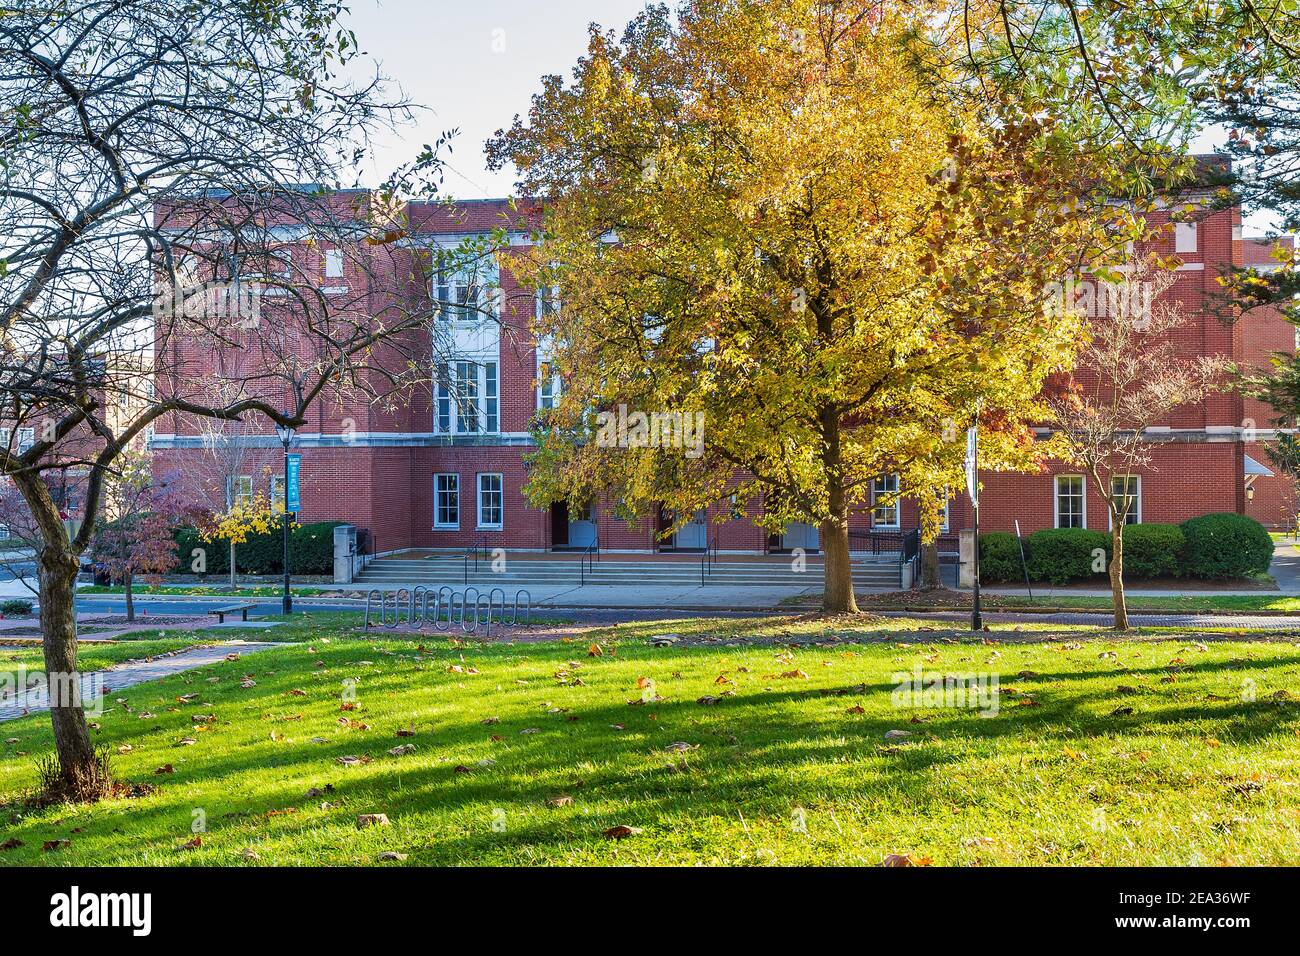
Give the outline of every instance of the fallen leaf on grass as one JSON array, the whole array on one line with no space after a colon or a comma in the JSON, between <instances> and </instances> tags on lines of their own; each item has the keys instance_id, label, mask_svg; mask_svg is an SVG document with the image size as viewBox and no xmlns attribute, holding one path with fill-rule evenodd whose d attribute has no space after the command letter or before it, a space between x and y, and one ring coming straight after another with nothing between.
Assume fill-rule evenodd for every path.
<instances>
[{"instance_id":1,"label":"fallen leaf on grass","mask_svg":"<svg viewBox=\"0 0 1300 956\"><path fill-rule=\"evenodd\" d=\"M48 852L65 849L71 847L71 840L64 838L46 841L42 844L42 852Z\"/></svg>"},{"instance_id":2,"label":"fallen leaf on grass","mask_svg":"<svg viewBox=\"0 0 1300 956\"><path fill-rule=\"evenodd\" d=\"M643 829L624 825L617 825L603 831L603 835L606 839L619 840L627 838L641 833Z\"/></svg>"},{"instance_id":3,"label":"fallen leaf on grass","mask_svg":"<svg viewBox=\"0 0 1300 956\"><path fill-rule=\"evenodd\" d=\"M912 732L903 730L891 729L884 734L884 739L888 740L906 738L912 736Z\"/></svg>"},{"instance_id":4,"label":"fallen leaf on grass","mask_svg":"<svg viewBox=\"0 0 1300 956\"><path fill-rule=\"evenodd\" d=\"M194 850L202 847L203 843L201 836L196 835L189 841L175 848L177 852Z\"/></svg>"},{"instance_id":5,"label":"fallen leaf on grass","mask_svg":"<svg viewBox=\"0 0 1300 956\"><path fill-rule=\"evenodd\" d=\"M558 795L549 798L545 801L547 806L555 808L559 807L572 805L574 802L572 797L568 795Z\"/></svg>"},{"instance_id":6,"label":"fallen leaf on grass","mask_svg":"<svg viewBox=\"0 0 1300 956\"><path fill-rule=\"evenodd\" d=\"M190 746L196 744L197 740L195 738L185 737L179 740L174 746Z\"/></svg>"},{"instance_id":7,"label":"fallen leaf on grass","mask_svg":"<svg viewBox=\"0 0 1300 956\"><path fill-rule=\"evenodd\" d=\"M379 854L378 861L385 862L394 861L399 862L404 861L408 858L407 854L395 851L386 851Z\"/></svg>"},{"instance_id":8,"label":"fallen leaf on grass","mask_svg":"<svg viewBox=\"0 0 1300 956\"><path fill-rule=\"evenodd\" d=\"M887 867L898 867L931 866L931 859L928 857L920 857L909 854L888 854L882 862L880 866Z\"/></svg>"},{"instance_id":9,"label":"fallen leaf on grass","mask_svg":"<svg viewBox=\"0 0 1300 956\"><path fill-rule=\"evenodd\" d=\"M153 772L156 775L174 774L174 769L172 764L167 764L158 768Z\"/></svg>"},{"instance_id":10,"label":"fallen leaf on grass","mask_svg":"<svg viewBox=\"0 0 1300 956\"><path fill-rule=\"evenodd\" d=\"M662 748L667 751L684 752L693 750L699 748L700 744L693 744L683 741L676 741Z\"/></svg>"},{"instance_id":11,"label":"fallen leaf on grass","mask_svg":"<svg viewBox=\"0 0 1300 956\"><path fill-rule=\"evenodd\" d=\"M414 744L405 744L389 749L387 753L393 756L404 756L415 752L417 748Z\"/></svg>"},{"instance_id":12,"label":"fallen leaf on grass","mask_svg":"<svg viewBox=\"0 0 1300 956\"><path fill-rule=\"evenodd\" d=\"M345 766L355 766L367 764L371 761L371 757L364 755L361 756L349 755L338 757L335 761Z\"/></svg>"},{"instance_id":13,"label":"fallen leaf on grass","mask_svg":"<svg viewBox=\"0 0 1300 956\"><path fill-rule=\"evenodd\" d=\"M25 845L23 841L17 838L11 838L0 844L0 850L6 851L13 850Z\"/></svg>"},{"instance_id":14,"label":"fallen leaf on grass","mask_svg":"<svg viewBox=\"0 0 1300 956\"><path fill-rule=\"evenodd\" d=\"M1116 708L1108 715L1112 717L1123 716L1128 716L1133 714L1134 710L1131 706L1122 706Z\"/></svg>"},{"instance_id":15,"label":"fallen leaf on grass","mask_svg":"<svg viewBox=\"0 0 1300 956\"><path fill-rule=\"evenodd\" d=\"M416 731L412 728L397 728L395 735L400 738L407 737L412 737L416 735Z\"/></svg>"},{"instance_id":16,"label":"fallen leaf on grass","mask_svg":"<svg viewBox=\"0 0 1300 956\"><path fill-rule=\"evenodd\" d=\"M356 825L358 829L362 829L381 826L388 826L390 822L386 814L380 813L375 813L371 814L364 814L357 816Z\"/></svg>"}]
</instances>

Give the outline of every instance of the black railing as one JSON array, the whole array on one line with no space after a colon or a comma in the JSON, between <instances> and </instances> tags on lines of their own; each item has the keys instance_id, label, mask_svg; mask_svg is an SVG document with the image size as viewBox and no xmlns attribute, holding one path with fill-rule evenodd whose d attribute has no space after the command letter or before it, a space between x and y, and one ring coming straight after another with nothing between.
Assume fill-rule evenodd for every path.
<instances>
[{"instance_id":1,"label":"black railing","mask_svg":"<svg viewBox=\"0 0 1300 956\"><path fill-rule=\"evenodd\" d=\"M716 561L719 545L719 533L715 531L711 539L707 538L704 552L701 558L700 568L701 572L701 587L705 586L707 577L712 575L713 566Z\"/></svg>"},{"instance_id":2,"label":"black railing","mask_svg":"<svg viewBox=\"0 0 1300 956\"><path fill-rule=\"evenodd\" d=\"M589 569L594 574L594 564L600 560L600 553L599 536L598 533L594 541L584 549L580 555L580 586L585 584L585 576Z\"/></svg>"},{"instance_id":3,"label":"black railing","mask_svg":"<svg viewBox=\"0 0 1300 956\"><path fill-rule=\"evenodd\" d=\"M485 561L487 556L487 544L485 538L479 537L463 551L464 584L468 585L469 579L469 561L472 556L474 563L474 570L477 575L479 568L480 551Z\"/></svg>"}]
</instances>

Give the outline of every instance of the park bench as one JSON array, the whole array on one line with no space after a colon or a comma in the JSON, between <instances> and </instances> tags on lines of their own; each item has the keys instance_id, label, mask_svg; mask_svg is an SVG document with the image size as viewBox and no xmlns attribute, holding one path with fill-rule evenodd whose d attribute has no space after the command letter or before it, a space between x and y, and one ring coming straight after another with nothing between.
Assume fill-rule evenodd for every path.
<instances>
[{"instance_id":1,"label":"park bench","mask_svg":"<svg viewBox=\"0 0 1300 956\"><path fill-rule=\"evenodd\" d=\"M244 603L210 609L207 613L217 615L219 624L224 624L224 617L228 614L241 613L241 621L248 622L248 611L256 607L254 603Z\"/></svg>"}]
</instances>

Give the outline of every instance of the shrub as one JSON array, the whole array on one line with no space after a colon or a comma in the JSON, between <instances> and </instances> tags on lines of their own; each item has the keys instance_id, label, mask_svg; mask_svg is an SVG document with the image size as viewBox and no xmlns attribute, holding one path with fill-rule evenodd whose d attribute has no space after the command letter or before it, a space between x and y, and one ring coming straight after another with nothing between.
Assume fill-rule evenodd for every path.
<instances>
[{"instance_id":1,"label":"shrub","mask_svg":"<svg viewBox=\"0 0 1300 956\"><path fill-rule=\"evenodd\" d=\"M290 541L291 573L303 575L327 575L333 573L333 529L344 522L330 521L305 525L291 530ZM236 565L238 573L254 575L282 574L282 533L278 528L265 534L252 534L245 543L236 546ZM229 541L220 538L205 542L196 528L186 527L175 532L181 565L176 570L181 573L191 573L193 551L197 548L206 551L206 573L210 575L229 574Z\"/></svg>"},{"instance_id":2,"label":"shrub","mask_svg":"<svg viewBox=\"0 0 1300 956\"><path fill-rule=\"evenodd\" d=\"M1214 579L1240 578L1267 572L1273 556L1272 538L1260 523L1249 517L1233 513L1206 514L1189 520L1180 525L1186 540L1184 567L1188 575L1201 578Z\"/></svg>"},{"instance_id":3,"label":"shrub","mask_svg":"<svg viewBox=\"0 0 1300 956\"><path fill-rule=\"evenodd\" d=\"M1153 523L1127 525L1123 533L1123 561L1125 578L1157 578L1178 576L1183 570L1185 537L1179 525Z\"/></svg>"},{"instance_id":4,"label":"shrub","mask_svg":"<svg viewBox=\"0 0 1300 956\"><path fill-rule=\"evenodd\" d=\"M1005 532L990 532L980 535L980 552L979 556L981 581L990 583L1020 581L1023 579L1020 548L1016 535Z\"/></svg>"},{"instance_id":5,"label":"shrub","mask_svg":"<svg viewBox=\"0 0 1300 956\"><path fill-rule=\"evenodd\" d=\"M32 613L33 609L33 602L25 599L7 599L0 606L0 613L6 616L28 615Z\"/></svg>"},{"instance_id":6,"label":"shrub","mask_svg":"<svg viewBox=\"0 0 1300 956\"><path fill-rule=\"evenodd\" d=\"M1061 584L1076 580L1084 580L1094 577L1094 551L1101 549L1109 555L1109 536L1101 532L1078 528L1061 528L1036 531L1029 536L1028 560L1031 579Z\"/></svg>"}]
</instances>

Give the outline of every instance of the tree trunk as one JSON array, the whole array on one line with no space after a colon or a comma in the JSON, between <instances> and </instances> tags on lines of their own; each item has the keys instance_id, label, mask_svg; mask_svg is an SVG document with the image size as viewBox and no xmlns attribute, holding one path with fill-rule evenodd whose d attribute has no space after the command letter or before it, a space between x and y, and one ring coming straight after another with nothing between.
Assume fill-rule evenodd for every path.
<instances>
[{"instance_id":1,"label":"tree trunk","mask_svg":"<svg viewBox=\"0 0 1300 956\"><path fill-rule=\"evenodd\" d=\"M133 575L128 571L124 576L125 601L127 622L132 624L135 620L132 585L133 583Z\"/></svg>"},{"instance_id":2,"label":"tree trunk","mask_svg":"<svg viewBox=\"0 0 1300 956\"><path fill-rule=\"evenodd\" d=\"M941 587L939 554L936 540L922 543L921 561L920 589L924 591L935 590Z\"/></svg>"},{"instance_id":3,"label":"tree trunk","mask_svg":"<svg viewBox=\"0 0 1300 956\"><path fill-rule=\"evenodd\" d=\"M75 583L79 568L77 557L68 546L46 542L40 553L40 617L45 665L51 691L51 717L59 766L57 795L77 799L99 797L102 783L80 699L68 699L66 694L54 695L55 688L79 686L75 616Z\"/></svg>"},{"instance_id":4,"label":"tree trunk","mask_svg":"<svg viewBox=\"0 0 1300 956\"><path fill-rule=\"evenodd\" d=\"M858 609L854 593L846 514L841 517L824 522L820 525L821 545L824 556L824 589L822 612L828 614L856 613Z\"/></svg>"},{"instance_id":5,"label":"tree trunk","mask_svg":"<svg viewBox=\"0 0 1300 956\"><path fill-rule=\"evenodd\" d=\"M1129 627L1123 578L1123 521L1115 521L1112 531L1112 553L1109 568L1109 573L1114 605L1114 628L1119 631L1127 631Z\"/></svg>"}]
</instances>

